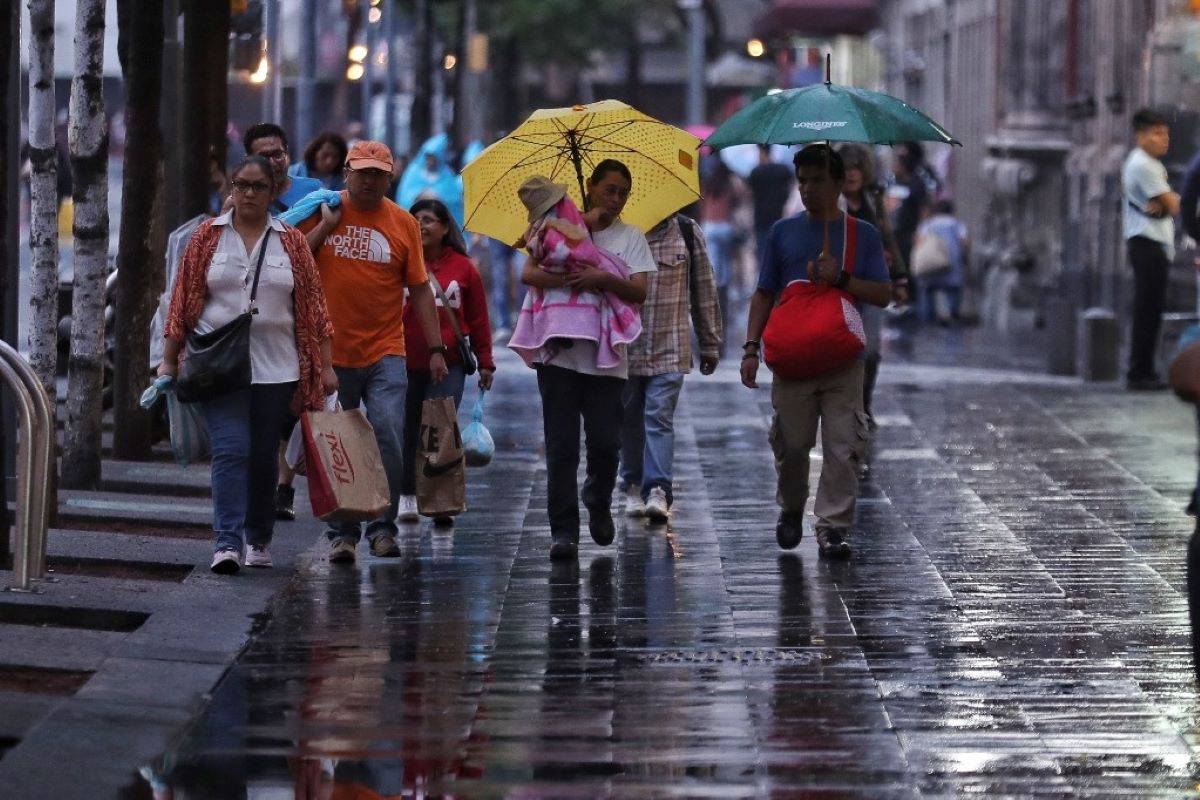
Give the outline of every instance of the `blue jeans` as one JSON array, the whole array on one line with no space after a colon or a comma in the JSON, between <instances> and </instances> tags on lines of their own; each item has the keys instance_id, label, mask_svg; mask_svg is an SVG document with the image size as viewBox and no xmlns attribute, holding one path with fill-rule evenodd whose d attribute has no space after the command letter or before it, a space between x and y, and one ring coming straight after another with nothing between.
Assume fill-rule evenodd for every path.
<instances>
[{"instance_id":1,"label":"blue jeans","mask_svg":"<svg viewBox=\"0 0 1200 800\"><path fill-rule=\"evenodd\" d=\"M500 240L488 239L488 245L490 268L490 291L492 308L490 317L496 328L511 328L513 324L513 310L510 289L513 262L517 252Z\"/></svg>"},{"instance_id":2,"label":"blue jeans","mask_svg":"<svg viewBox=\"0 0 1200 800\"><path fill-rule=\"evenodd\" d=\"M365 402L367 418L374 430L389 485L390 503L381 515L367 525L366 534L369 541L383 534L394 537L398 530L395 522L402 467L404 406L407 392L407 379L406 362L404 356L386 356L374 364L360 368L334 367L339 383L339 402L344 410L356 409ZM329 527L327 534L331 541L339 539L355 543L361 538L361 524L351 522Z\"/></svg>"},{"instance_id":3,"label":"blue jeans","mask_svg":"<svg viewBox=\"0 0 1200 800\"><path fill-rule=\"evenodd\" d=\"M456 408L460 407L465 386L465 374L461 364L449 364L447 377L436 385L431 383L429 371L408 371L408 389L405 407L404 436L404 457L400 491L400 495L416 495L416 450L420 427L424 400L452 397Z\"/></svg>"},{"instance_id":4,"label":"blue jeans","mask_svg":"<svg viewBox=\"0 0 1200 800\"><path fill-rule=\"evenodd\" d=\"M665 491L669 505L673 500L672 484L674 445L674 416L685 375L680 372L649 376L629 376L623 395L624 410L620 478L625 487L640 487L643 499L647 498L652 488L659 487Z\"/></svg>"},{"instance_id":5,"label":"blue jeans","mask_svg":"<svg viewBox=\"0 0 1200 800\"><path fill-rule=\"evenodd\" d=\"M278 475L278 445L283 427L290 414L289 405L296 389L296 382L280 384L257 384L201 404L212 447L211 470L214 533L216 537L215 549L242 549L246 545L266 546L271 541L275 517L275 488Z\"/></svg>"}]
</instances>

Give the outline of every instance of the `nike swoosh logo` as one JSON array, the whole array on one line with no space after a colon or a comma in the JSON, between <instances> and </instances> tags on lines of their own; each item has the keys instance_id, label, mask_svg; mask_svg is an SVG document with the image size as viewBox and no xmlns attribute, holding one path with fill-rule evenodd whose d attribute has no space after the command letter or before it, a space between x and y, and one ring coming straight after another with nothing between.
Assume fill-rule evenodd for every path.
<instances>
[{"instance_id":1,"label":"nike swoosh logo","mask_svg":"<svg viewBox=\"0 0 1200 800\"><path fill-rule=\"evenodd\" d=\"M457 467L462 462L463 458L462 456L445 465L436 467L431 465L427 460L423 467L423 473L425 477L432 478L439 477L448 473Z\"/></svg>"}]
</instances>

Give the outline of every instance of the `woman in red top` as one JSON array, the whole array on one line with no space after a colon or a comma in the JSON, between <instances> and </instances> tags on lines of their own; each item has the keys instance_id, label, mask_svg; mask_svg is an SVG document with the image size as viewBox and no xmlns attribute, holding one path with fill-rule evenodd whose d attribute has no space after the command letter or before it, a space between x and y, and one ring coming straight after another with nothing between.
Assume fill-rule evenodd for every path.
<instances>
[{"instance_id":1,"label":"woman in red top","mask_svg":"<svg viewBox=\"0 0 1200 800\"><path fill-rule=\"evenodd\" d=\"M481 390L490 389L495 369L492 351L492 333L487 306L487 296L481 277L467 254L463 236L445 204L435 199L422 199L409 209L420 225L426 270L435 278L457 319L463 335L469 337L471 348L479 364L479 385ZM404 522L417 521L415 458L423 402L427 399L453 397L456 407L461 403L466 378L455 341L455 331L441 297L437 301L442 341L447 347L445 358L450 374L436 386L429 380L428 348L412 307L406 304L403 319L406 342L408 386L405 411L403 465L399 503L398 520ZM452 524L452 517L434 519L439 524Z\"/></svg>"}]
</instances>

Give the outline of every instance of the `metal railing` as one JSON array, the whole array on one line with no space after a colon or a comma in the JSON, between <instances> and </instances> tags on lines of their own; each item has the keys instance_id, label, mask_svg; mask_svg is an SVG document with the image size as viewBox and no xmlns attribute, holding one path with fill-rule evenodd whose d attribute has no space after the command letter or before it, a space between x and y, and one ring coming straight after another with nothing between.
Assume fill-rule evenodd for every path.
<instances>
[{"instance_id":1,"label":"metal railing","mask_svg":"<svg viewBox=\"0 0 1200 800\"><path fill-rule=\"evenodd\" d=\"M13 590L30 592L32 581L44 577L46 563L46 535L48 526L50 485L53 466L55 430L54 410L40 380L22 356L7 343L0 341L0 376L15 396L18 414L17 484L15 538L13 545Z\"/></svg>"}]
</instances>

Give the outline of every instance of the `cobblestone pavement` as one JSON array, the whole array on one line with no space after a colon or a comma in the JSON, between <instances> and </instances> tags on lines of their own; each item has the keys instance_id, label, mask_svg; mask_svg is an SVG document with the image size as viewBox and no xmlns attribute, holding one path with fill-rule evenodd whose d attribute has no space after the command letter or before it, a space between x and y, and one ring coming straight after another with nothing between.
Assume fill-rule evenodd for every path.
<instances>
[{"instance_id":1,"label":"cobblestone pavement","mask_svg":"<svg viewBox=\"0 0 1200 800\"><path fill-rule=\"evenodd\" d=\"M765 796L830 797L1015 796L1176 797L1196 792L1197 705L1182 588L1189 521L1182 511L1196 471L1194 422L1177 400L986 368L986 357L968 367L884 363L871 479L863 485L853 560L843 565L820 561L809 532L796 552L783 554L774 543L773 468L766 442L768 392L741 389L731 363L711 379L689 378L678 421L678 506L669 528L629 522L608 549L584 541L577 566L550 564L538 402L532 376L507 359L489 417L500 451L492 467L469 473L471 510L451 533L416 525L404 531L401 559L364 559L349 569L313 561L278 603L273 616L225 679L189 736L157 766L178 797L266 797L296 786L337 783L335 797L414 796Z\"/></svg>"}]
</instances>

